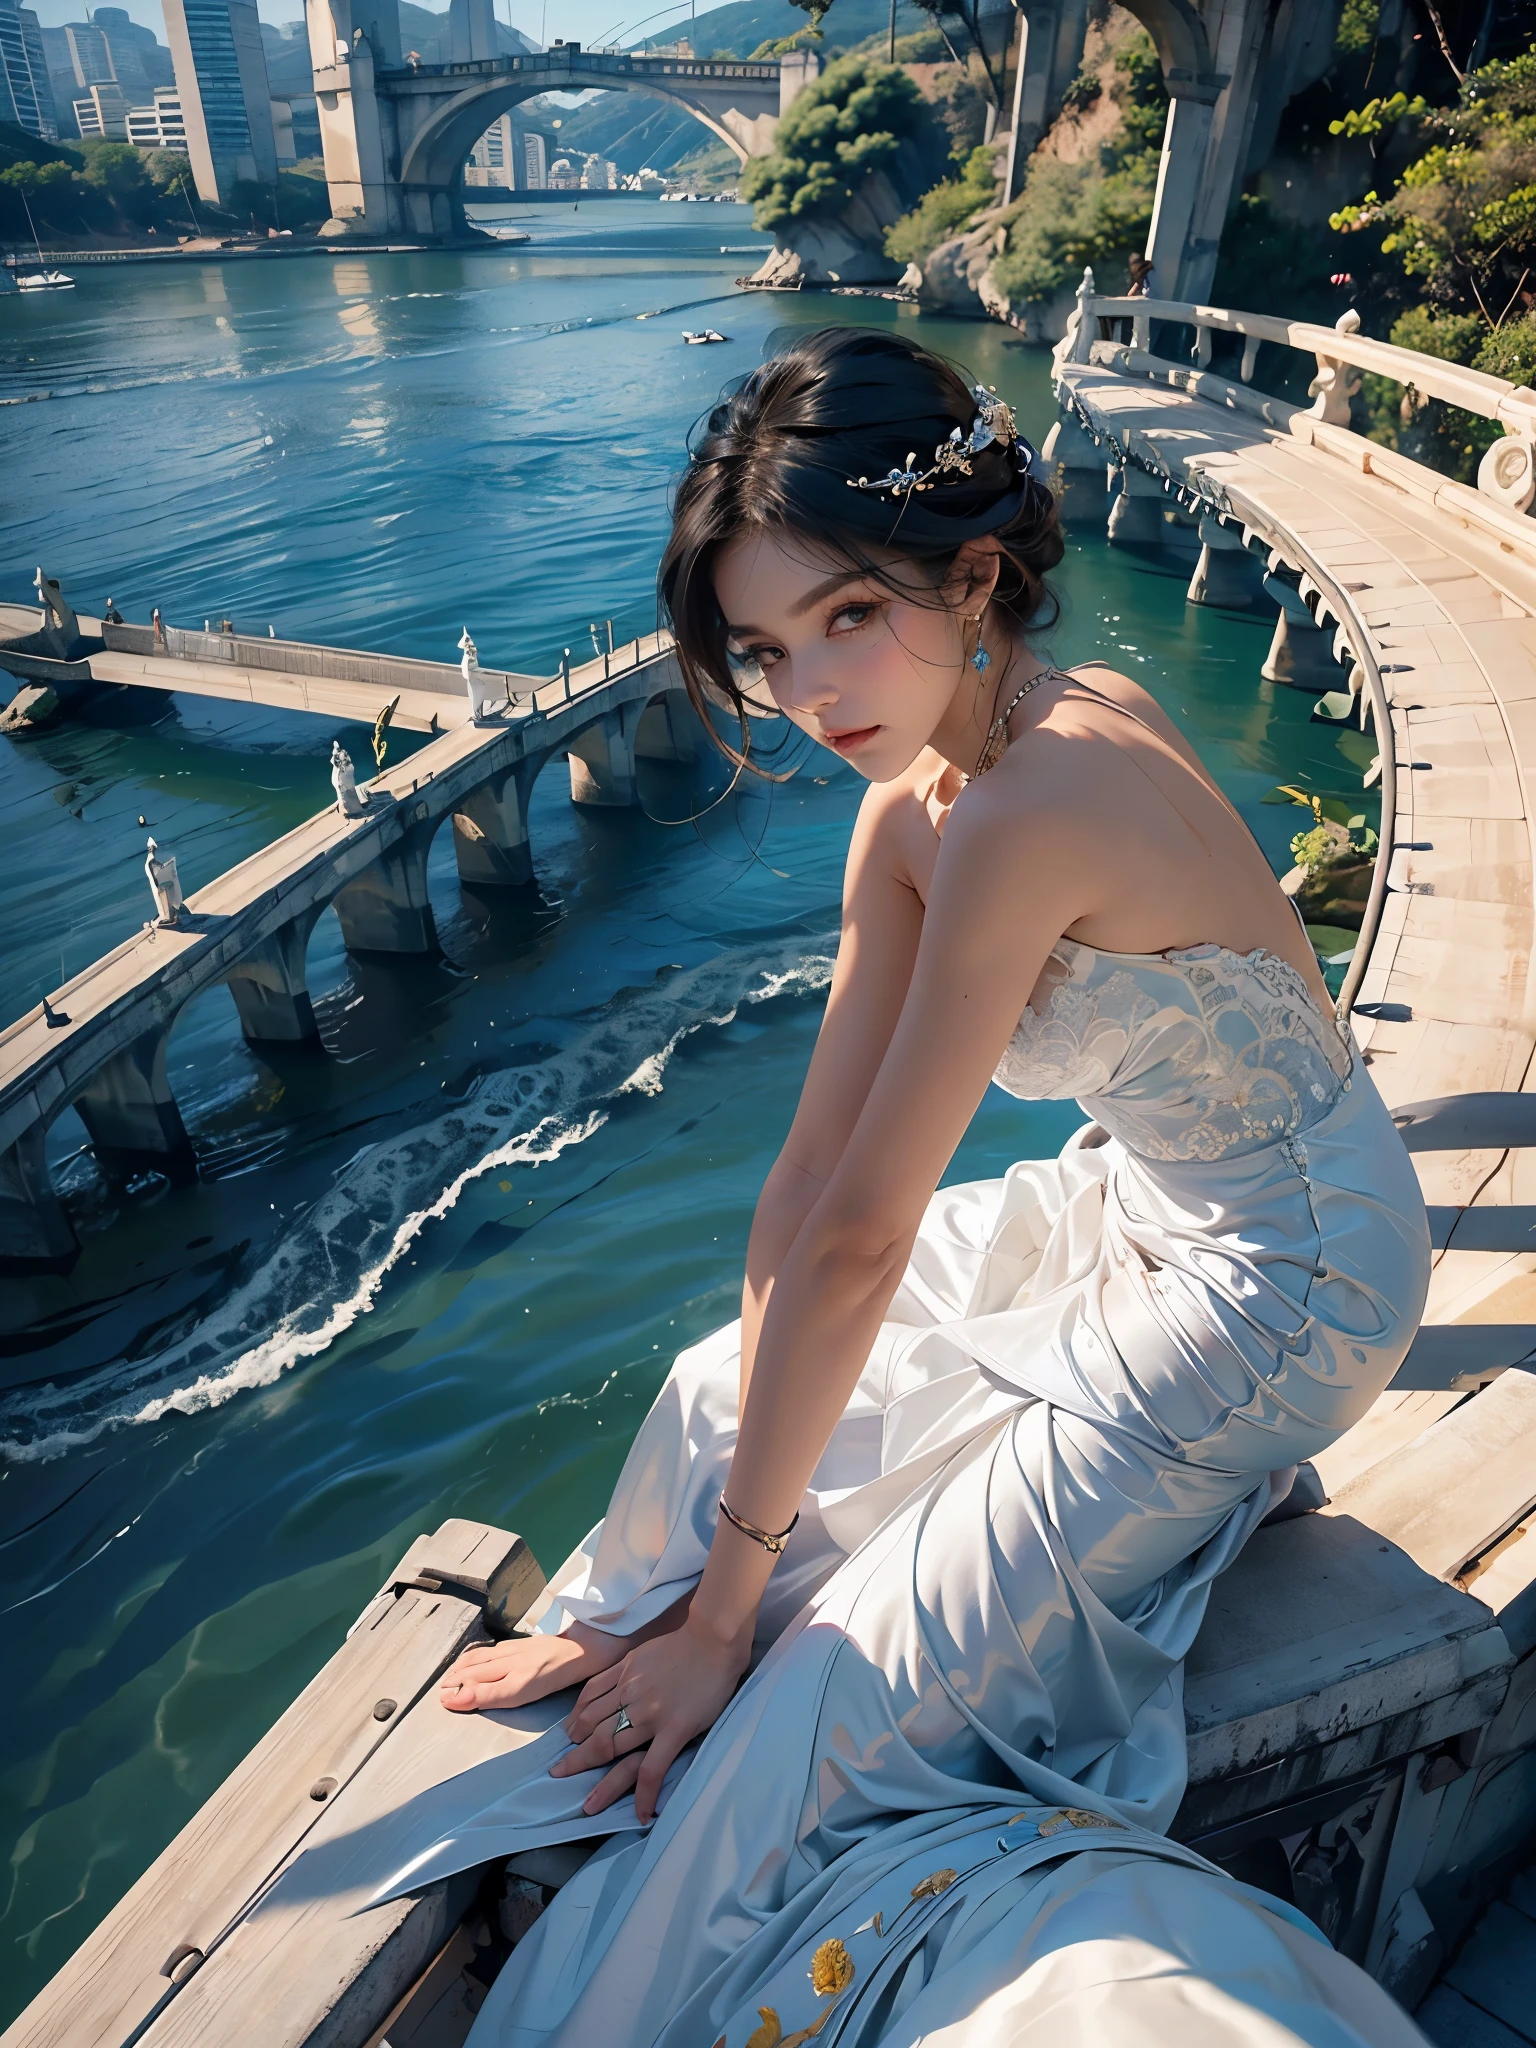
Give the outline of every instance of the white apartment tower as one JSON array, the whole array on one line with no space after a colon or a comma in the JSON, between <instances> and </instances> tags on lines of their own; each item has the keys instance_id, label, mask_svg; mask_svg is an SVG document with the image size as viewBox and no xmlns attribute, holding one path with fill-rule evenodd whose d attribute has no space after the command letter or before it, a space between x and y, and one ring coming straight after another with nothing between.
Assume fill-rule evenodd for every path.
<instances>
[{"instance_id":1,"label":"white apartment tower","mask_svg":"<svg viewBox=\"0 0 1536 2048\"><path fill-rule=\"evenodd\" d=\"M528 133L523 138L525 190L545 190L548 185L548 170L544 137L536 133Z\"/></svg>"}]
</instances>

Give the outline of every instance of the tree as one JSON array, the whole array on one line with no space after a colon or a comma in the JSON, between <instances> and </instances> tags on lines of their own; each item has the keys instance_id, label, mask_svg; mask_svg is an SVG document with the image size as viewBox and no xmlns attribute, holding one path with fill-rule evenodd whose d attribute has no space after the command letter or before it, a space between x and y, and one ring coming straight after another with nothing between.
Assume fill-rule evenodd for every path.
<instances>
[{"instance_id":1,"label":"tree","mask_svg":"<svg viewBox=\"0 0 1536 2048\"><path fill-rule=\"evenodd\" d=\"M943 159L943 131L905 71L853 56L837 61L798 95L779 123L772 154L748 160L740 179L741 196L755 203L754 225L771 231L798 219L855 215L863 199L877 244L886 224L867 207L866 191L874 174L884 171L908 203L930 184Z\"/></svg>"},{"instance_id":2,"label":"tree","mask_svg":"<svg viewBox=\"0 0 1536 2048\"><path fill-rule=\"evenodd\" d=\"M1403 173L1391 198L1382 201L1374 191L1331 216L1330 224L1339 232L1383 229L1378 247L1441 306L1477 312L1493 331L1514 311L1536 301L1530 287L1536 268L1536 50L1506 62L1492 62L1465 77L1454 106L1434 112L1417 103L1377 103L1330 126L1339 134L1375 134L1385 121L1416 117L1435 140Z\"/></svg>"},{"instance_id":3,"label":"tree","mask_svg":"<svg viewBox=\"0 0 1536 2048\"><path fill-rule=\"evenodd\" d=\"M964 72L970 69L967 59L956 46L956 36L967 52L978 59L987 97L1000 115L1002 111L1008 45L1006 40L1001 49L989 49L983 26L980 0L912 0L915 5L930 18L960 70ZM995 10L989 18L996 20Z\"/></svg>"}]
</instances>

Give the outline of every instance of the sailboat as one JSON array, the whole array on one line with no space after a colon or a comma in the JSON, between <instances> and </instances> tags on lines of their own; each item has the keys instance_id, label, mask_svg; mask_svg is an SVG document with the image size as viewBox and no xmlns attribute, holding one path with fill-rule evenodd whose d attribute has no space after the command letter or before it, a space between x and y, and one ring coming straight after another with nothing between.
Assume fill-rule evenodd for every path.
<instances>
[{"instance_id":1,"label":"sailboat","mask_svg":"<svg viewBox=\"0 0 1536 2048\"><path fill-rule=\"evenodd\" d=\"M20 291L30 291L66 289L74 288L75 282L73 277L57 269L49 269L44 261L39 237L25 192L22 197L37 254L39 267L36 272L16 275L15 282Z\"/></svg>"}]
</instances>

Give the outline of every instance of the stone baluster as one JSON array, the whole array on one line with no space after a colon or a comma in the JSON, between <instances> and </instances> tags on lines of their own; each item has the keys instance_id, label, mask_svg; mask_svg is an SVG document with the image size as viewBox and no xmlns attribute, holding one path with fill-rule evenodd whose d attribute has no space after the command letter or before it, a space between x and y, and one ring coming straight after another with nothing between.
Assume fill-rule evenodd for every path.
<instances>
[{"instance_id":1,"label":"stone baluster","mask_svg":"<svg viewBox=\"0 0 1536 2048\"><path fill-rule=\"evenodd\" d=\"M1327 424L1348 427L1351 422L1351 400L1361 387L1362 377L1360 371L1341 358L1332 358L1320 353L1316 356L1317 370L1307 389L1314 401L1309 414ZM1342 336L1357 333L1361 323L1357 310L1349 309L1335 321L1335 328Z\"/></svg>"}]
</instances>

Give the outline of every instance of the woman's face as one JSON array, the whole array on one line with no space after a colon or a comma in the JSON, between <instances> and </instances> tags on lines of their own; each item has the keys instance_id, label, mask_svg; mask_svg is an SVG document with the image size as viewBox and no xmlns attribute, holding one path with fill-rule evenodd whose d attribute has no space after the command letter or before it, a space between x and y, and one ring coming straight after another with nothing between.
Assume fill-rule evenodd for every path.
<instances>
[{"instance_id":1,"label":"woman's face","mask_svg":"<svg viewBox=\"0 0 1536 2048\"><path fill-rule=\"evenodd\" d=\"M897 566L898 578L911 578L915 598L907 601L878 579L848 569L793 534L760 532L724 546L714 563L713 584L729 629L732 652L758 662L776 704L795 724L875 783L900 775L962 704L969 725L978 682L967 661L976 632L946 600L961 604L971 578L963 573L954 592L925 589L915 565ZM995 575L996 555L985 590L977 589L967 609L978 614Z\"/></svg>"}]
</instances>

